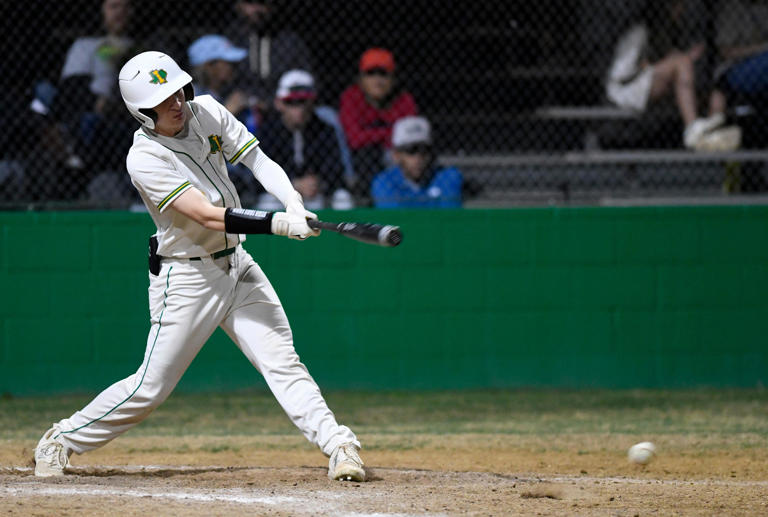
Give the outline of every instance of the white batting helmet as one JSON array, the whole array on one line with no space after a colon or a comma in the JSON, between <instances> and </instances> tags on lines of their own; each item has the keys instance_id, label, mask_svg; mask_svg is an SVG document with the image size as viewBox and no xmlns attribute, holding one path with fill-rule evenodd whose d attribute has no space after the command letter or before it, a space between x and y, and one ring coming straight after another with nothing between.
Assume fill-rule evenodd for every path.
<instances>
[{"instance_id":1,"label":"white batting helmet","mask_svg":"<svg viewBox=\"0 0 768 517\"><path fill-rule=\"evenodd\" d=\"M139 54L130 59L122 68L119 73L119 85L121 94L128 110L140 123L151 129L155 127L156 115L152 109L161 103L180 89L184 89L186 100L192 100L194 96L191 76L180 68L176 62L166 54L155 51L148 51Z\"/></svg>"}]
</instances>

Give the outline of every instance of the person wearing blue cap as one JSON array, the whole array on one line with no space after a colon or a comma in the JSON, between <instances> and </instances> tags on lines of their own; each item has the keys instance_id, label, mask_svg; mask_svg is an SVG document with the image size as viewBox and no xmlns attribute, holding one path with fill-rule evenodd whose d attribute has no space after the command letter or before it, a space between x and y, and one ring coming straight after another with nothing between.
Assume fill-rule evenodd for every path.
<instances>
[{"instance_id":1,"label":"person wearing blue cap","mask_svg":"<svg viewBox=\"0 0 768 517\"><path fill-rule=\"evenodd\" d=\"M188 55L190 64L193 68L194 84L195 92L199 95L208 94L224 105L232 113L236 115L247 107L247 95L240 90L234 88L235 70L235 64L247 57L247 51L243 48L235 46L224 36L212 34L200 37L188 47Z\"/></svg>"}]
</instances>

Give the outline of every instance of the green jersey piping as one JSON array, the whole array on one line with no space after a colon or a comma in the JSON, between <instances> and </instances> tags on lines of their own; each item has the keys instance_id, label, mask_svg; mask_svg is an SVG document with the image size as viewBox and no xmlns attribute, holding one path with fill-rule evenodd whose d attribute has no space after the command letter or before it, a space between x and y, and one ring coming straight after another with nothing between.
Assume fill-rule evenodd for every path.
<instances>
[{"instance_id":1,"label":"green jersey piping","mask_svg":"<svg viewBox=\"0 0 768 517\"><path fill-rule=\"evenodd\" d=\"M102 419L117 409L126 402L131 399L141 386L149 366L156 343L162 327L162 318L166 308L167 308L167 292L169 285L170 276L173 266L171 266L168 271L166 281L166 288L164 292L163 308L158 320L158 329L149 352L147 359L147 363L142 374L141 379L134 391L126 398L111 409L101 416L90 421L74 429L67 431L62 431L54 437L54 439L63 434L68 434L77 431L94 423Z\"/></svg>"},{"instance_id":2,"label":"green jersey piping","mask_svg":"<svg viewBox=\"0 0 768 517\"><path fill-rule=\"evenodd\" d=\"M158 210L162 210L170 201L174 199L176 195L177 195L188 186L190 186L190 182L186 181L178 187L162 200L158 205Z\"/></svg>"},{"instance_id":3,"label":"green jersey piping","mask_svg":"<svg viewBox=\"0 0 768 517\"><path fill-rule=\"evenodd\" d=\"M239 157L255 143L258 143L256 136L249 141L227 161L231 162L229 163L234 163Z\"/></svg>"},{"instance_id":4,"label":"green jersey piping","mask_svg":"<svg viewBox=\"0 0 768 517\"><path fill-rule=\"evenodd\" d=\"M150 139L147 135L141 134L139 135L148 139L148 140L157 142L158 144L175 153L180 154L186 156L200 169L203 174L214 187L221 197L224 209L226 205L225 199L222 192L216 185L214 181L209 177L200 164L198 164L192 156L185 152L175 150L167 146L160 142ZM225 244L225 249L229 248L229 246L226 232L224 232Z\"/></svg>"}]
</instances>

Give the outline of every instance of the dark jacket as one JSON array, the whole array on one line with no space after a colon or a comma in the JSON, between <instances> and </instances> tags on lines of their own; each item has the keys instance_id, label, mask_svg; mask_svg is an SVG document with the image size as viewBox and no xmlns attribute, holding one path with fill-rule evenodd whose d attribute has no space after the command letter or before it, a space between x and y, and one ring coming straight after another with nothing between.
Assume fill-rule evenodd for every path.
<instances>
[{"instance_id":1,"label":"dark jacket","mask_svg":"<svg viewBox=\"0 0 768 517\"><path fill-rule=\"evenodd\" d=\"M333 127L320 120L314 113L301 134L303 138L303 163L297 163L294 142L294 134L285 127L278 112L273 110L268 113L259 129L260 146L268 156L283 167L290 179L297 178L307 174L314 174L318 176L323 184L321 188L324 194L328 195L342 185L343 167L335 131Z\"/></svg>"},{"instance_id":2,"label":"dark jacket","mask_svg":"<svg viewBox=\"0 0 768 517\"><path fill-rule=\"evenodd\" d=\"M273 99L277 84L282 74L291 69L301 69L311 72L311 61L309 51L305 43L296 33L286 30L260 34L251 30L249 26L242 22L235 22L225 34L235 46L245 48L248 52L248 56L237 64L238 87L242 89L249 95L254 96L268 104ZM262 49L269 48L269 63L261 63Z\"/></svg>"}]
</instances>

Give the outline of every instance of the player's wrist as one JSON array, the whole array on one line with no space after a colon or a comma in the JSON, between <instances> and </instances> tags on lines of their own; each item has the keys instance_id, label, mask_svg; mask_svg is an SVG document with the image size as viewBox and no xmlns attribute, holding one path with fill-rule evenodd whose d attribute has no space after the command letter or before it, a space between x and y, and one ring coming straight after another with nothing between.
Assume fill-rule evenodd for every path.
<instances>
[{"instance_id":1,"label":"player's wrist","mask_svg":"<svg viewBox=\"0 0 768 517\"><path fill-rule=\"evenodd\" d=\"M287 198L285 202L285 211L289 213L293 213L301 215L304 211L303 197L298 191L294 190Z\"/></svg>"},{"instance_id":2,"label":"player's wrist","mask_svg":"<svg viewBox=\"0 0 768 517\"><path fill-rule=\"evenodd\" d=\"M240 208L230 208L225 209L225 216L224 220L225 226L225 232L233 234L271 234L273 226L272 223L274 213L260 210L252 210Z\"/></svg>"}]
</instances>

